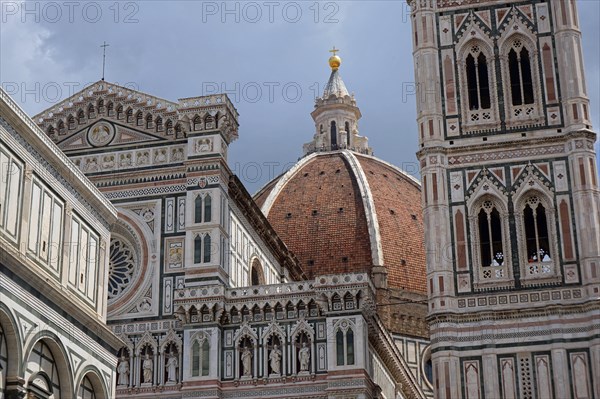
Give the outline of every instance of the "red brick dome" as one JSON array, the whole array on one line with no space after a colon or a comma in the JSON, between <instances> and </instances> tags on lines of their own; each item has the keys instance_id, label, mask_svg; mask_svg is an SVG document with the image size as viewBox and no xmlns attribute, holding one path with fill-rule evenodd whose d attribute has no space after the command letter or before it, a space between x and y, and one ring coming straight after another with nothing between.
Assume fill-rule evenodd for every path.
<instances>
[{"instance_id":1,"label":"red brick dome","mask_svg":"<svg viewBox=\"0 0 600 399\"><path fill-rule=\"evenodd\" d=\"M384 266L388 272L388 286L416 293L426 294L426 274L423 224L421 214L421 194L419 182L392 165L373 157L345 150L332 152L313 153L303 158L290 170L269 183L255 195L255 200L282 239L299 259L306 274L311 278L317 275L350 272L370 272L373 266Z\"/></svg>"}]
</instances>

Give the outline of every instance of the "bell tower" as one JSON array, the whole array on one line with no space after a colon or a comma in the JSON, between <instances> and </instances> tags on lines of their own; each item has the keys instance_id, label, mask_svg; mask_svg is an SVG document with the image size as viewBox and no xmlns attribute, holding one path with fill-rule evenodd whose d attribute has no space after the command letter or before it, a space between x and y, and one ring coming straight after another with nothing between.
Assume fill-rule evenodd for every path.
<instances>
[{"instance_id":1,"label":"bell tower","mask_svg":"<svg viewBox=\"0 0 600 399\"><path fill-rule=\"evenodd\" d=\"M529 0L500 2L493 0L409 0L413 36L419 145L428 272L429 320L432 345L433 384L436 398L547 398L600 397L600 341L597 335L600 289L600 195L594 145L597 137L591 125L576 0Z\"/></svg>"}]
</instances>

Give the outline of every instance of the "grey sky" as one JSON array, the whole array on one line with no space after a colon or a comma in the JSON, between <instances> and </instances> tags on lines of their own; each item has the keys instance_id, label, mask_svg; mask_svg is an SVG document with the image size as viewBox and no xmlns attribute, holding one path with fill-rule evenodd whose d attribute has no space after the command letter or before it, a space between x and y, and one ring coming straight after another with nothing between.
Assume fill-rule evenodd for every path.
<instances>
[{"instance_id":1,"label":"grey sky","mask_svg":"<svg viewBox=\"0 0 600 399\"><path fill-rule=\"evenodd\" d=\"M2 0L1 5L0 40L0 83L31 116L40 112L77 90L101 77L102 41L108 41L106 79L170 100L208 94L217 86L228 90L240 114L240 138L231 146L229 162L252 193L300 157L303 144L312 138L314 128L311 117L315 94L320 93L329 76L328 51L333 45L341 49L342 65L340 72L350 92L354 92L363 116L359 124L360 134L368 136L375 155L418 175L415 154L417 147L415 99L409 92L413 79L412 49L408 7L404 1L215 1L56 1L29 1L25 4ZM600 0L578 0L588 86L594 127L600 126Z\"/></svg>"}]
</instances>

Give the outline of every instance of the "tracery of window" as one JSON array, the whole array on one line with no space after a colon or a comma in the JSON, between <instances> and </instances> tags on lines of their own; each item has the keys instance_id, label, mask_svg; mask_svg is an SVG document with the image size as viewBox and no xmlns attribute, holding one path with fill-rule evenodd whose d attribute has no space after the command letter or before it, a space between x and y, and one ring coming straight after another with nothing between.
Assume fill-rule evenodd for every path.
<instances>
[{"instance_id":1,"label":"tracery of window","mask_svg":"<svg viewBox=\"0 0 600 399\"><path fill-rule=\"evenodd\" d=\"M542 264L546 264L552 261L550 247L550 242L546 215L546 211L544 207L537 196L532 196L526 201L526 205L523 214L523 222L525 230L525 234L528 262L531 263L541 262ZM542 273L548 273L549 271L547 266L542 265Z\"/></svg>"},{"instance_id":2,"label":"tracery of window","mask_svg":"<svg viewBox=\"0 0 600 399\"><path fill-rule=\"evenodd\" d=\"M519 34L510 38L500 46L503 87L505 102L506 125L509 128L540 123L544 120L541 98L542 97L540 76L536 45L527 37ZM548 98L553 97L553 88L548 87ZM545 68L545 73L553 73Z\"/></svg>"},{"instance_id":3,"label":"tracery of window","mask_svg":"<svg viewBox=\"0 0 600 399\"><path fill-rule=\"evenodd\" d=\"M542 193L534 191L527 194L518 201L515 209L515 220L517 224L517 238L519 245L519 256L521 268L521 280L525 283L538 283L543 280L561 281L560 270L555 261L558 255L558 246L554 215L555 211L550 200Z\"/></svg>"},{"instance_id":4,"label":"tracery of window","mask_svg":"<svg viewBox=\"0 0 600 399\"><path fill-rule=\"evenodd\" d=\"M491 105L490 96L488 71L487 60L486 56L481 51L478 44L473 44L471 47L466 59L467 86L468 90L469 110L490 109Z\"/></svg>"},{"instance_id":5,"label":"tracery of window","mask_svg":"<svg viewBox=\"0 0 600 399\"><path fill-rule=\"evenodd\" d=\"M512 273L510 265L510 250L508 236L508 216L505 205L496 197L489 195L485 195L474 204L469 213L473 259L474 288L483 288L492 285L496 286L500 283L512 283Z\"/></svg>"},{"instance_id":6,"label":"tracery of window","mask_svg":"<svg viewBox=\"0 0 600 399\"><path fill-rule=\"evenodd\" d=\"M494 204L490 201L486 199L483 203L478 216L480 253L481 259L481 266L485 267L494 266L501 266L504 262L504 254L502 240L502 229L500 215Z\"/></svg>"},{"instance_id":7,"label":"tracery of window","mask_svg":"<svg viewBox=\"0 0 600 399\"><path fill-rule=\"evenodd\" d=\"M509 71L511 90L512 105L515 106L534 103L534 97L530 56L528 51L520 39L515 39L508 54Z\"/></svg>"},{"instance_id":8,"label":"tracery of window","mask_svg":"<svg viewBox=\"0 0 600 399\"><path fill-rule=\"evenodd\" d=\"M109 300L115 298L129 286L133 279L137 257L132 245L124 239L114 235L111 239L110 249L109 268L108 295Z\"/></svg>"},{"instance_id":9,"label":"tracery of window","mask_svg":"<svg viewBox=\"0 0 600 399\"><path fill-rule=\"evenodd\" d=\"M493 73L490 75L490 67L493 72L493 58L487 45L483 42L477 40L473 40L463 46L458 56L460 61L460 81L462 104L462 122L469 131L483 129L485 125L489 126L494 124L497 117L493 94L490 88L494 85Z\"/></svg>"}]
</instances>

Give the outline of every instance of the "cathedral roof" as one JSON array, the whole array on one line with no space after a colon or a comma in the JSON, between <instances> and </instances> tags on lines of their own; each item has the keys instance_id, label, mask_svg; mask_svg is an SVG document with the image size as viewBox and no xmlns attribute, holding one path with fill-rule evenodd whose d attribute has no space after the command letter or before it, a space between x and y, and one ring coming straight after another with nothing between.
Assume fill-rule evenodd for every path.
<instances>
[{"instance_id":1,"label":"cathedral roof","mask_svg":"<svg viewBox=\"0 0 600 399\"><path fill-rule=\"evenodd\" d=\"M419 182L392 165L374 157L345 150L311 154L305 157L286 173L273 180L255 195L255 200L281 238L299 259L309 279L317 275L351 272L370 272L374 266L383 266L387 272L388 286L416 293L426 293L424 234L421 213L421 196Z\"/></svg>"}]
</instances>

